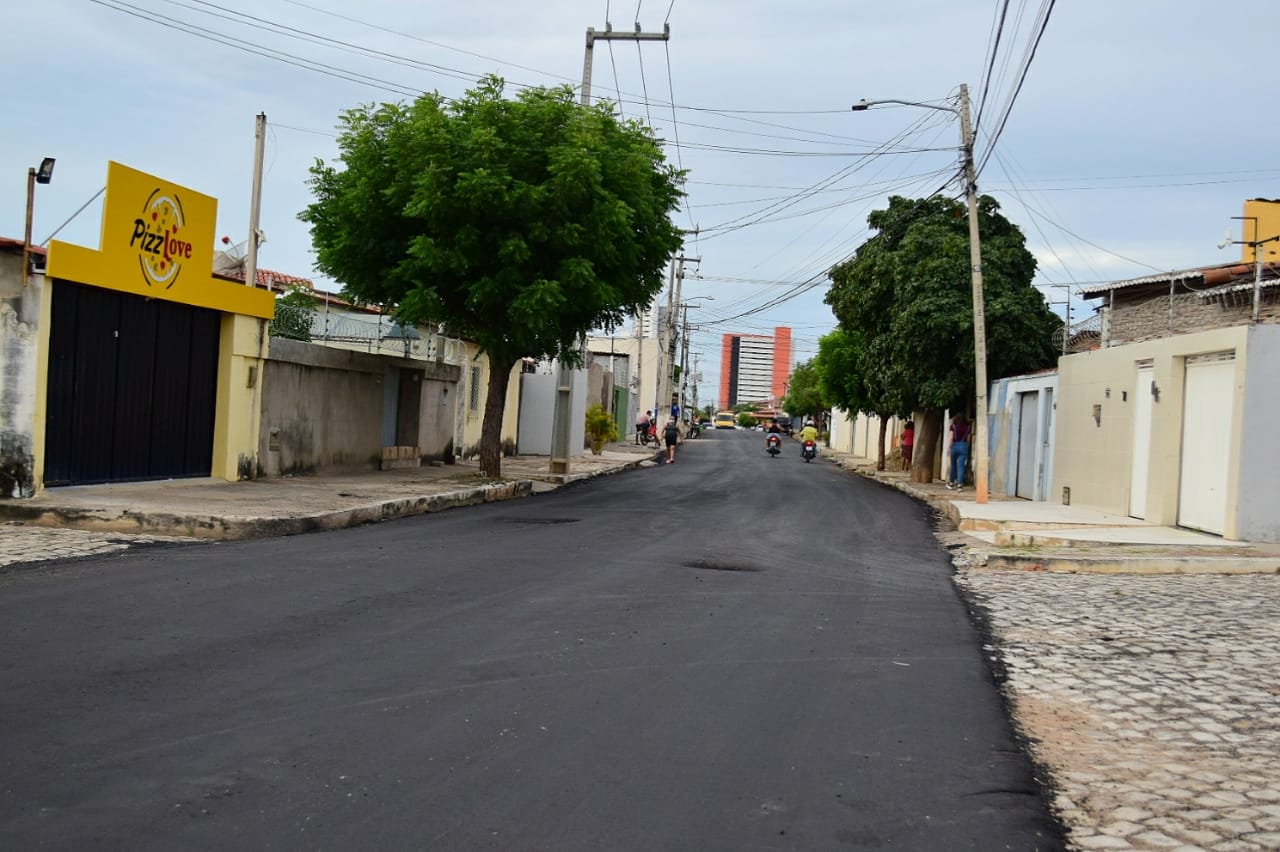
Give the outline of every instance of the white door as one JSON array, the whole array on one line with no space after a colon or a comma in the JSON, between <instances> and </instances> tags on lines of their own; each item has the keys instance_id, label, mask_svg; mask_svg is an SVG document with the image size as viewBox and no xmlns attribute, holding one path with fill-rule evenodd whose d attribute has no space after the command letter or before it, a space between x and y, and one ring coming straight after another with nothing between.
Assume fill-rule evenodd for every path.
<instances>
[{"instance_id":1,"label":"white door","mask_svg":"<svg viewBox=\"0 0 1280 852\"><path fill-rule=\"evenodd\" d=\"M1235 386L1235 368L1234 353L1220 353L1186 360L1179 494L1178 525L1221 535L1225 530L1228 472Z\"/></svg>"},{"instance_id":2,"label":"white door","mask_svg":"<svg viewBox=\"0 0 1280 852\"><path fill-rule=\"evenodd\" d=\"M1146 501L1149 466L1153 395L1151 389L1155 371L1151 365L1139 365L1133 397L1134 407L1131 461L1131 474L1129 508L1129 515L1136 518L1146 518Z\"/></svg>"},{"instance_id":3,"label":"white door","mask_svg":"<svg viewBox=\"0 0 1280 852\"><path fill-rule=\"evenodd\" d=\"M1038 440L1038 410L1039 396L1038 392L1019 393L1019 419L1018 442L1016 455L1017 463L1015 492L1018 497L1032 500L1036 499L1036 484L1037 480L1036 455Z\"/></svg>"}]
</instances>

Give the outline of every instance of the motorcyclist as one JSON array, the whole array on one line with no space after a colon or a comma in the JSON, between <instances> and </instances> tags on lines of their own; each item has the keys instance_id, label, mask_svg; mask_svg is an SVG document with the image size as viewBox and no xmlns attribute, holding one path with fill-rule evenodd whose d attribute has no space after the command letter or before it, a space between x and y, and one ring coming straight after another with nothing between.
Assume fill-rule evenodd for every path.
<instances>
[{"instance_id":1,"label":"motorcyclist","mask_svg":"<svg viewBox=\"0 0 1280 852\"><path fill-rule=\"evenodd\" d=\"M818 435L818 431L811 419L807 419L804 426L798 435L802 446L802 453L805 442L812 441L816 444Z\"/></svg>"},{"instance_id":2,"label":"motorcyclist","mask_svg":"<svg viewBox=\"0 0 1280 852\"><path fill-rule=\"evenodd\" d=\"M766 441L766 447L768 451L772 456L776 457L778 453L778 449L774 449L776 445L780 450L780 443L782 434L782 430L776 420L772 420L767 430Z\"/></svg>"}]
</instances>

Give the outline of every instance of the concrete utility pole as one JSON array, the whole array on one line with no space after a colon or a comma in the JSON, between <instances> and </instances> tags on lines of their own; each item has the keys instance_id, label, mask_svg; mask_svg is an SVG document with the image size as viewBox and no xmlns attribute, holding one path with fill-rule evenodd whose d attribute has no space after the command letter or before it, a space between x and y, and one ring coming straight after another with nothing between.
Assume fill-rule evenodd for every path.
<instances>
[{"instance_id":1,"label":"concrete utility pole","mask_svg":"<svg viewBox=\"0 0 1280 852\"><path fill-rule=\"evenodd\" d=\"M260 238L260 215L262 178L266 121L265 113L259 113L255 122L255 150L254 154L248 241L245 265L245 284L250 287L256 287L256 279Z\"/></svg>"},{"instance_id":2,"label":"concrete utility pole","mask_svg":"<svg viewBox=\"0 0 1280 852\"><path fill-rule=\"evenodd\" d=\"M557 365L556 396L553 417L549 472L557 474L568 474L570 470L571 447L570 442L574 380L574 370L561 359ZM590 105L590 98L594 43L596 40L669 41L670 27L665 24L663 33L644 33L637 21L634 32L626 33L612 31L611 23L607 22L605 32L598 32L589 26L586 31L584 62L580 103L585 107Z\"/></svg>"},{"instance_id":3,"label":"concrete utility pole","mask_svg":"<svg viewBox=\"0 0 1280 852\"><path fill-rule=\"evenodd\" d=\"M975 448L975 500L979 503L988 503L988 445L986 343L983 283L977 201L976 174L974 163L974 136L970 120L970 105L967 83L959 86L959 108L955 107L894 99L862 100L850 108L854 111L862 111L879 104L899 104L949 112L960 118L962 141L962 157L965 174L968 220L974 331L975 367L975 413L971 443Z\"/></svg>"},{"instance_id":4,"label":"concrete utility pole","mask_svg":"<svg viewBox=\"0 0 1280 852\"><path fill-rule=\"evenodd\" d=\"M676 364L678 323L675 312L680 309L682 284L685 262L700 264L700 258L691 258L681 255L673 258L673 284L669 281L667 313L662 325L664 332L660 347L663 352L660 368L657 407L666 409L667 417L670 413L671 399L674 388L674 376Z\"/></svg>"}]
</instances>

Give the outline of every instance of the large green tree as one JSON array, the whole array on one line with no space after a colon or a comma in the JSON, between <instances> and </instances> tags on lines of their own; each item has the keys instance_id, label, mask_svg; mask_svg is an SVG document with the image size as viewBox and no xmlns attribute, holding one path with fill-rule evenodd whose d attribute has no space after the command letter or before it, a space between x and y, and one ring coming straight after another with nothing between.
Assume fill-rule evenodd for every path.
<instances>
[{"instance_id":1,"label":"large green tree","mask_svg":"<svg viewBox=\"0 0 1280 852\"><path fill-rule=\"evenodd\" d=\"M915 200L892 196L887 209L872 212L867 221L877 233L859 248L853 257L831 270L832 286L826 297L842 327L860 336L869 363L876 365L883 392L898 399L900 411L922 410L911 477L918 482L930 480L943 409L966 410L974 395L973 319L967 212L963 203L942 196ZM1052 334L1060 322L1031 283L1037 266L1019 229L1000 213L996 200L984 195L978 203L989 377L996 378L1051 366L1056 360Z\"/></svg>"},{"instance_id":2,"label":"large green tree","mask_svg":"<svg viewBox=\"0 0 1280 852\"><path fill-rule=\"evenodd\" d=\"M310 170L314 201L300 216L310 224L319 269L344 284L344 293L358 302L391 306L403 323L444 322L450 334L475 341L489 357L490 367L480 449L480 467L487 476L500 476L501 425L511 367L522 357L553 357L576 363L582 338L592 328L617 325L650 302L663 286L663 266L683 240L669 215L680 203L679 173L666 163L659 144L647 127L617 119L608 105L581 107L569 87L526 89L510 100L499 77L488 77L458 100L427 93L413 102L364 106L341 114L339 166L317 161Z\"/></svg>"},{"instance_id":3,"label":"large green tree","mask_svg":"<svg viewBox=\"0 0 1280 852\"><path fill-rule=\"evenodd\" d=\"M822 395L831 405L851 414L862 412L879 416L880 425L877 462L877 470L885 470L885 442L889 417L901 412L902 400L893 388L884 386L881 365L868 356L867 349L858 333L840 327L820 338L818 355L812 360Z\"/></svg>"},{"instance_id":4,"label":"large green tree","mask_svg":"<svg viewBox=\"0 0 1280 852\"><path fill-rule=\"evenodd\" d=\"M813 360L809 360L796 366L790 378L787 393L781 401L782 407L792 418L821 417L830 407L824 398Z\"/></svg>"}]
</instances>

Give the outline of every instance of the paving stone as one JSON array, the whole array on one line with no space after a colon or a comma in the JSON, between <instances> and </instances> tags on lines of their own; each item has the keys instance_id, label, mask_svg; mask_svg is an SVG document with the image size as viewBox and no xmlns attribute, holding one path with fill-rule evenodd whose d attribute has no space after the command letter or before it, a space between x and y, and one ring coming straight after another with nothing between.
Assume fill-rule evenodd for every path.
<instances>
[{"instance_id":1,"label":"paving stone","mask_svg":"<svg viewBox=\"0 0 1280 852\"><path fill-rule=\"evenodd\" d=\"M955 579L961 591L982 608L992 629L992 655L1016 663L1006 684L1019 725L1036 744L1035 753L1070 806L1057 810L1077 848L1122 848L1116 840L1144 850L1190 848L1229 852L1280 847L1280 725L1276 724L1280 679L1280 576L1211 576L1072 575L990 570L958 564Z\"/></svg>"}]
</instances>

